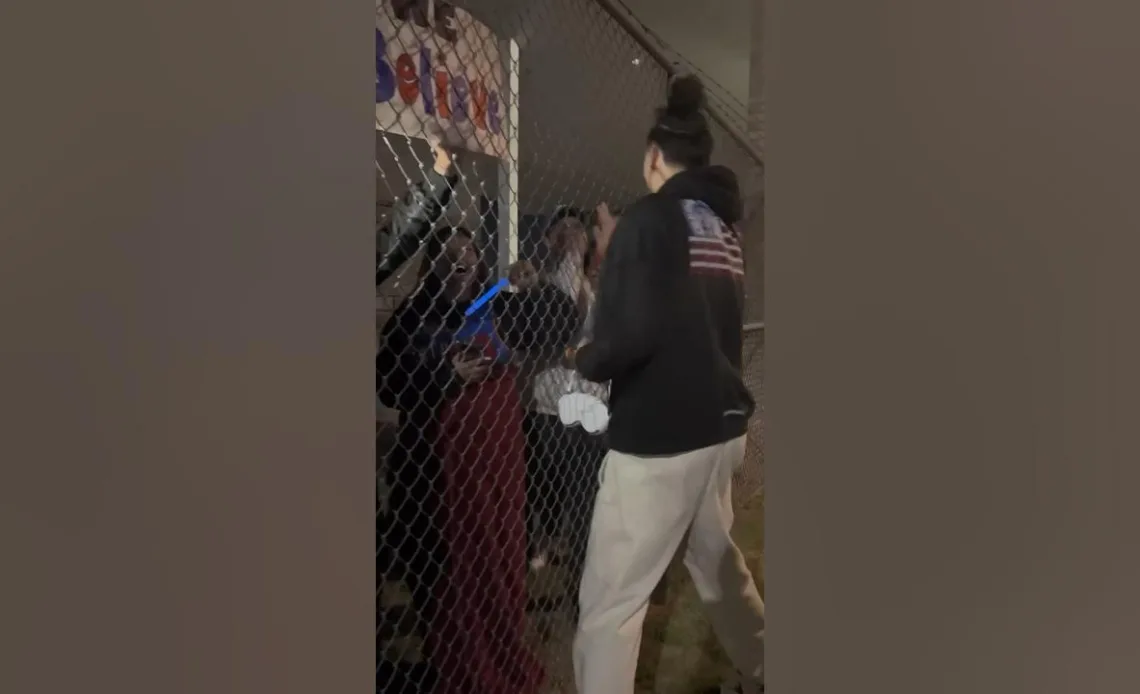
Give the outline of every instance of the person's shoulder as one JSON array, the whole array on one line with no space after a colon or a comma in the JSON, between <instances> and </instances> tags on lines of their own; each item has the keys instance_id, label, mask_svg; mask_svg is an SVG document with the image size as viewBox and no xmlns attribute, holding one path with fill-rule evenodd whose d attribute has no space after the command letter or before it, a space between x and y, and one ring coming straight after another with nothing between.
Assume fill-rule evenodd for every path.
<instances>
[{"instance_id":1,"label":"person's shoulder","mask_svg":"<svg viewBox=\"0 0 1140 694\"><path fill-rule=\"evenodd\" d=\"M657 194L650 194L641 198L623 210L614 234L613 245L623 250L625 255L641 255L654 250L661 243L663 236L660 232L664 228L671 227L681 213L676 200Z\"/></svg>"},{"instance_id":2,"label":"person's shoulder","mask_svg":"<svg viewBox=\"0 0 1140 694\"><path fill-rule=\"evenodd\" d=\"M637 225L648 222L658 222L663 216L674 214L678 208L676 200L658 193L652 193L644 196L623 210L619 223L628 222Z\"/></svg>"}]
</instances>

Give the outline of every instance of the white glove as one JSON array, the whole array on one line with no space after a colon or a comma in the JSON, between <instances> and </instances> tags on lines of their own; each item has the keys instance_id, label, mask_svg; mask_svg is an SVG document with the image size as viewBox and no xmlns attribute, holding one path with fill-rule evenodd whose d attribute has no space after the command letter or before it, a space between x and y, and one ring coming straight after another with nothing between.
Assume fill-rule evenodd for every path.
<instances>
[{"instance_id":1,"label":"white glove","mask_svg":"<svg viewBox=\"0 0 1140 694\"><path fill-rule=\"evenodd\" d=\"M608 407L601 399L589 394L575 392L562 395L558 402L559 417L562 423L567 426L579 425L590 434L597 434L605 431L608 424L609 416Z\"/></svg>"}]
</instances>

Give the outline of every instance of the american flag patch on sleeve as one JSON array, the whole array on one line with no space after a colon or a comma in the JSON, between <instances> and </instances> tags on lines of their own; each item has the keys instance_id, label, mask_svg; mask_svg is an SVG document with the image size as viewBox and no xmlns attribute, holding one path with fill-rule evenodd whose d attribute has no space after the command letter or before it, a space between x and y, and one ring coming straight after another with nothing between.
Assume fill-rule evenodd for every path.
<instances>
[{"instance_id":1,"label":"american flag patch on sleeve","mask_svg":"<svg viewBox=\"0 0 1140 694\"><path fill-rule=\"evenodd\" d=\"M744 276L743 256L738 236L707 204L696 200L683 200L681 204L689 229L689 243L690 269L694 274L726 276L736 280L742 280Z\"/></svg>"}]
</instances>

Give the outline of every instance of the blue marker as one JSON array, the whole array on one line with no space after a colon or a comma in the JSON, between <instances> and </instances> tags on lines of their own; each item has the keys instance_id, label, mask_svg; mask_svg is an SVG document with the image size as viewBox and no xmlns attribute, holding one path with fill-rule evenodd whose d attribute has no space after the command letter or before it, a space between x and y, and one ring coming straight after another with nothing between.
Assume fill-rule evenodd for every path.
<instances>
[{"instance_id":1,"label":"blue marker","mask_svg":"<svg viewBox=\"0 0 1140 694\"><path fill-rule=\"evenodd\" d=\"M484 306L496 295L509 285L508 279L503 278L478 298L468 307L464 314L468 318Z\"/></svg>"}]
</instances>

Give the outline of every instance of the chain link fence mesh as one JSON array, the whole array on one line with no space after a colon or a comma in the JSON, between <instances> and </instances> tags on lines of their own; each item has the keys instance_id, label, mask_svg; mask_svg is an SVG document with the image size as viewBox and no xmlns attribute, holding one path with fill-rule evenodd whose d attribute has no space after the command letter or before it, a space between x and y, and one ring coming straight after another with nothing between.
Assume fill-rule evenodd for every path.
<instances>
[{"instance_id":1,"label":"chain link fence mesh","mask_svg":"<svg viewBox=\"0 0 1140 694\"><path fill-rule=\"evenodd\" d=\"M743 373L744 379L756 402L756 409L749 424L748 435L748 443L745 460L734 481L733 493L738 506L751 502L763 494L764 411L764 395L763 380L765 333L762 323L746 324L744 335L744 348Z\"/></svg>"},{"instance_id":2,"label":"chain link fence mesh","mask_svg":"<svg viewBox=\"0 0 1140 694\"><path fill-rule=\"evenodd\" d=\"M640 171L646 133L666 95L669 73L596 0L378 0L376 7L377 57L377 480L377 691L406 694L574 692L570 655L577 585L604 443L580 427L567 427L559 420L558 399L570 389L605 398L605 388L583 382L558 362L564 347L580 339L582 318L598 260L592 246L604 202L614 214L645 193ZM736 171L749 202L744 232L754 220L761 165L715 122L715 161ZM734 492L739 500L753 499L761 489L762 450L761 407L750 431L749 455ZM761 401L762 329L746 331L745 368L749 385ZM503 278L511 282L468 317L454 307L497 286ZM455 154L450 175L429 141L447 141ZM498 661L496 672L481 672L475 663ZM401 237L428 241L401 250ZM462 348L440 342L455 335ZM462 388L465 377L479 386Z\"/></svg>"}]
</instances>

